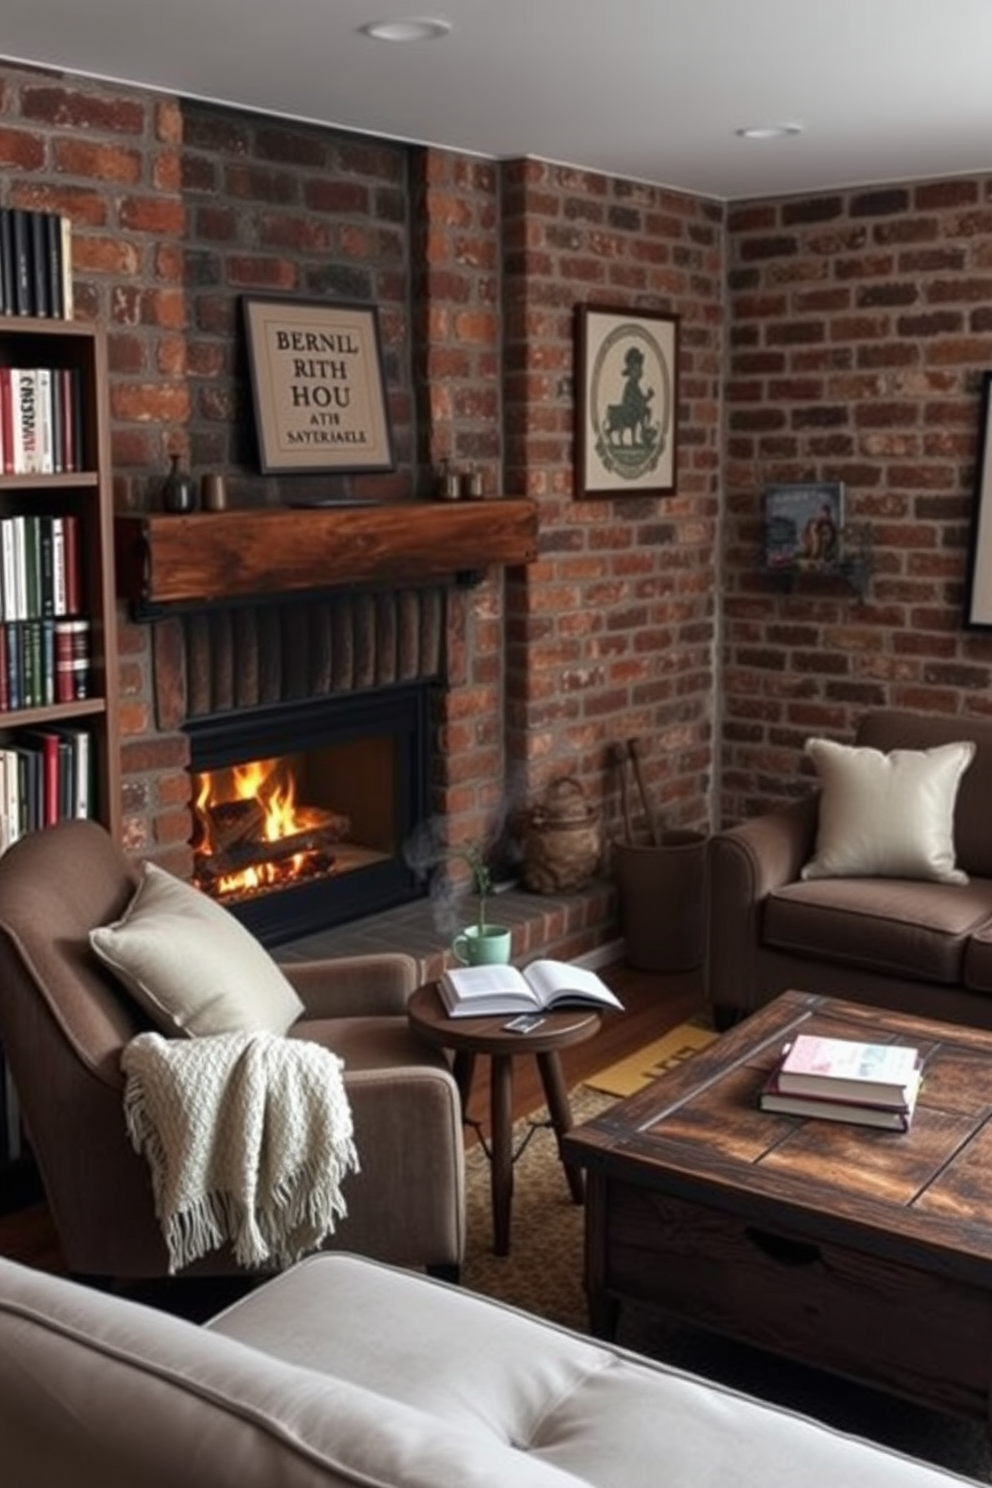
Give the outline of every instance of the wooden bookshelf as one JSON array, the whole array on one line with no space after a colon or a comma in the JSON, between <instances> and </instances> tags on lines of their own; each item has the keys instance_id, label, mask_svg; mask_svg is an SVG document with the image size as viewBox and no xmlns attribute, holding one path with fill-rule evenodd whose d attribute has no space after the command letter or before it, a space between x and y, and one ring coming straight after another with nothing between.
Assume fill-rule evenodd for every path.
<instances>
[{"instance_id":1,"label":"wooden bookshelf","mask_svg":"<svg viewBox=\"0 0 992 1488\"><path fill-rule=\"evenodd\" d=\"M78 378L77 423L79 465L71 474L0 474L0 516L15 515L75 516L78 520L79 552L80 616L89 620L89 676L87 697L76 701L0 711L0 743L16 743L20 730L67 724L85 727L91 735L92 816L104 823L116 839L121 835L121 789L118 728L118 677L112 507L105 342L100 328L67 320L0 317L0 365L25 368L73 368Z\"/></svg>"},{"instance_id":2,"label":"wooden bookshelf","mask_svg":"<svg viewBox=\"0 0 992 1488\"><path fill-rule=\"evenodd\" d=\"M118 678L112 508L105 343L99 328L67 320L1 316L0 321L0 366L15 368L74 368L78 385L74 419L79 455L78 468L66 474L4 474L0 465L0 516L72 516L77 517L79 616L89 621L89 662L86 697L70 702L0 710L0 747L15 747L26 731L69 726L85 730L89 737L90 769L89 815L104 823L117 841L121 833L121 785L118 732ZM0 1209L37 1188L38 1179L21 1134L16 1095L8 1084L0 1050Z\"/></svg>"}]
</instances>

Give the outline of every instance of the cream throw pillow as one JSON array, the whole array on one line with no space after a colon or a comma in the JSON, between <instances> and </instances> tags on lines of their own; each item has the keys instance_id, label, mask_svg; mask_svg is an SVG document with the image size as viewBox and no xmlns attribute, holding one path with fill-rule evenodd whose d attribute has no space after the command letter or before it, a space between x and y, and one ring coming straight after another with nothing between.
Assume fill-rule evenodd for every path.
<instances>
[{"instance_id":1,"label":"cream throw pillow","mask_svg":"<svg viewBox=\"0 0 992 1488\"><path fill-rule=\"evenodd\" d=\"M120 920L90 932L90 942L97 955L119 978L165 1033L192 1036L258 1031L284 1034L305 1009L294 989L264 947L228 911L200 891L152 864L145 864L138 888Z\"/></svg>"},{"instance_id":2,"label":"cream throw pillow","mask_svg":"<svg viewBox=\"0 0 992 1488\"><path fill-rule=\"evenodd\" d=\"M895 750L887 754L871 748L848 746L822 739L810 739L805 752L812 758L821 784L815 857L802 869L802 879L854 876L882 876L967 883L967 875L956 867L954 839L954 810L959 783L976 750L972 742L958 742L923 750Z\"/></svg>"}]
</instances>

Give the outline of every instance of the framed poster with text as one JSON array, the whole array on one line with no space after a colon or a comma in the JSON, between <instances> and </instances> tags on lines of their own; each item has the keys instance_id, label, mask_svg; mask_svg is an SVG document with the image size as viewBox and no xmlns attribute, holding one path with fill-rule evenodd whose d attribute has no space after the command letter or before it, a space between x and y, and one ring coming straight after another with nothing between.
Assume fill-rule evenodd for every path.
<instances>
[{"instance_id":1,"label":"framed poster with text","mask_svg":"<svg viewBox=\"0 0 992 1488\"><path fill-rule=\"evenodd\" d=\"M367 305L276 297L245 296L243 306L261 473L367 472L393 470L394 462L376 307Z\"/></svg>"}]
</instances>

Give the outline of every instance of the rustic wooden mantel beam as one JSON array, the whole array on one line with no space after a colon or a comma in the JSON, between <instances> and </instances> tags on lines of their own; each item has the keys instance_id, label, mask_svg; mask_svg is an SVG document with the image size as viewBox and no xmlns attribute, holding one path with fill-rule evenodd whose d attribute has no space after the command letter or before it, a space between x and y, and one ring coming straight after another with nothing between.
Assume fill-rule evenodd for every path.
<instances>
[{"instance_id":1,"label":"rustic wooden mantel beam","mask_svg":"<svg viewBox=\"0 0 992 1488\"><path fill-rule=\"evenodd\" d=\"M206 604L346 586L439 582L494 566L524 565L537 559L537 505L530 498L503 498L460 502L411 501L361 507L236 510L179 515L164 513L120 514L115 520L117 583L121 597L143 606Z\"/></svg>"}]
</instances>

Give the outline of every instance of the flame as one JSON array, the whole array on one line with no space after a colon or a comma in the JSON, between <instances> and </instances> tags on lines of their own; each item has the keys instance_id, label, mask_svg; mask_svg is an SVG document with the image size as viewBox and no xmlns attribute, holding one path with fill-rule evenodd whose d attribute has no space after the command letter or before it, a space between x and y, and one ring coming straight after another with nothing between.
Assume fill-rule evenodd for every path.
<instances>
[{"instance_id":1,"label":"flame","mask_svg":"<svg viewBox=\"0 0 992 1488\"><path fill-rule=\"evenodd\" d=\"M217 898L236 897L310 876L321 854L308 849L274 862L260 861L235 871L218 874L205 867L218 849L212 835L210 810L232 802L255 802L265 815L253 834L258 841L277 842L304 831L320 822L320 813L297 804L297 782L290 765L285 759L253 761L222 770L195 775L194 813L199 829L200 840L195 847L196 870L194 876L198 886Z\"/></svg>"}]
</instances>

